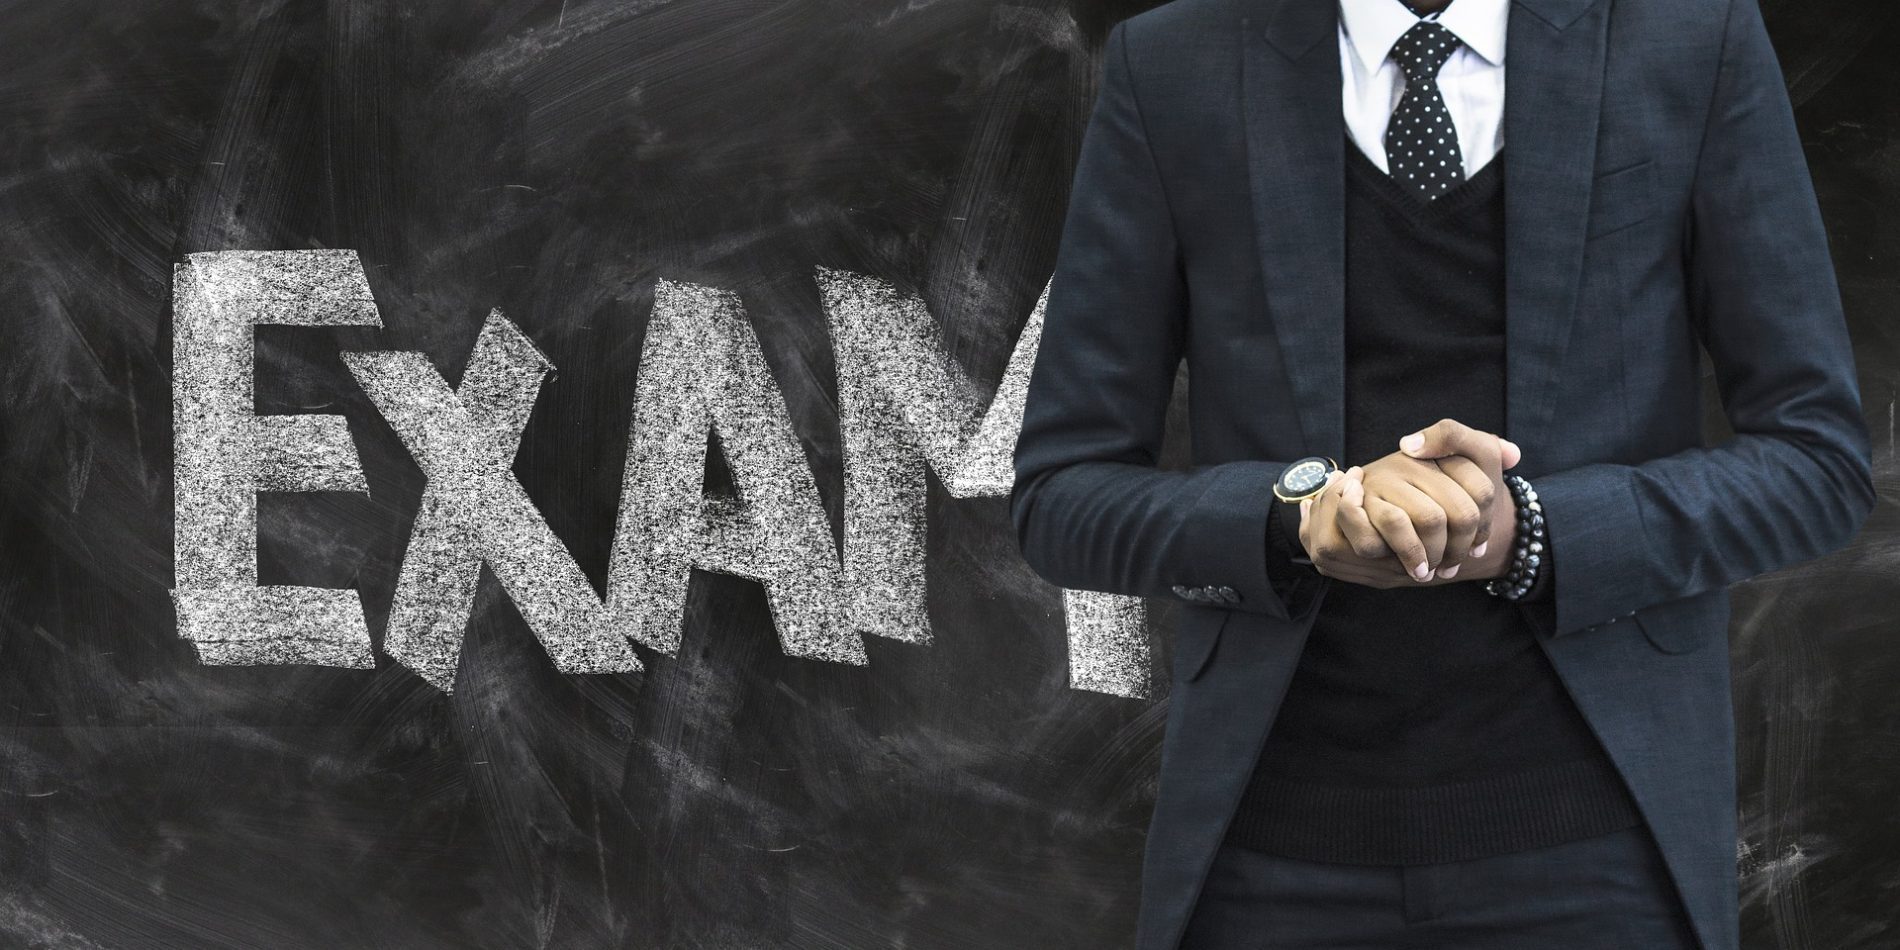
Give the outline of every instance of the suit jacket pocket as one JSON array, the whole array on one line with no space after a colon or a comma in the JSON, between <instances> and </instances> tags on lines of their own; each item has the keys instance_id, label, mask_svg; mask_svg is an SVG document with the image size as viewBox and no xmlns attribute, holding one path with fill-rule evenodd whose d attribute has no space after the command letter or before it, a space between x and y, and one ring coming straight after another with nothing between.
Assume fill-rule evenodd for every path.
<instances>
[{"instance_id":1,"label":"suit jacket pocket","mask_svg":"<svg viewBox=\"0 0 1900 950\"><path fill-rule=\"evenodd\" d=\"M1657 214L1659 209L1656 199L1655 160L1647 159L1596 176L1592 183L1587 239L1597 238L1635 225Z\"/></svg>"},{"instance_id":2,"label":"suit jacket pocket","mask_svg":"<svg viewBox=\"0 0 1900 950\"><path fill-rule=\"evenodd\" d=\"M1184 606L1177 626L1174 659L1176 681L1190 682L1199 678L1206 670L1214 653L1221 634L1234 612L1223 608Z\"/></svg>"},{"instance_id":3,"label":"suit jacket pocket","mask_svg":"<svg viewBox=\"0 0 1900 950\"><path fill-rule=\"evenodd\" d=\"M1635 611L1634 618L1648 641L1659 651L1671 654L1689 653L1702 648L1720 637L1726 638L1729 615L1728 589L1724 587L1685 597L1648 606Z\"/></svg>"}]
</instances>

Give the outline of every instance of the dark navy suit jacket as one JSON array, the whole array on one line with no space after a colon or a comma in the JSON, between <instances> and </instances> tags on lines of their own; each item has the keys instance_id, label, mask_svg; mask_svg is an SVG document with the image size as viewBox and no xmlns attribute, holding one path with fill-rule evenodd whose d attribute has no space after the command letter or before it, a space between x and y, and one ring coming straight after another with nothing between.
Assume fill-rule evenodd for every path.
<instances>
[{"instance_id":1,"label":"dark navy suit jacket","mask_svg":"<svg viewBox=\"0 0 1900 950\"><path fill-rule=\"evenodd\" d=\"M1546 652L1632 790L1706 946L1726 950L1738 944L1734 751L1727 631L1729 584L1831 552L1852 539L1875 502L1867 431L1827 241L1780 69L1755 0L1515 0L1508 27L1504 124L1507 348L1506 435L1524 450L1518 472L1537 487L1562 564L1553 603L1522 606ZM1343 440L1343 126L1334 0L1176 0L1114 26L1075 176L1016 454L1011 509L1023 556L1037 573L1061 587L1173 599L1181 608L1159 787L1144 858L1138 940L1142 950L1175 948L1325 594L1332 579L1293 616L1268 581L1264 540L1271 485L1286 461L1314 453L1339 458ZM1191 469L1157 469L1166 410L1180 361L1188 363ZM1699 343L1707 350L1733 438L1703 445Z\"/></svg>"}]
</instances>

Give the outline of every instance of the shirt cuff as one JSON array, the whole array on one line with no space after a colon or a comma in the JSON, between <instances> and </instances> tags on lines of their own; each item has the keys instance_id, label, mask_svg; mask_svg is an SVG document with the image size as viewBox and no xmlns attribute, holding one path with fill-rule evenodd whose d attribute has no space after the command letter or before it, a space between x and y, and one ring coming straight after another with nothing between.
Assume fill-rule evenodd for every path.
<instances>
[{"instance_id":1,"label":"shirt cuff","mask_svg":"<svg viewBox=\"0 0 1900 950\"><path fill-rule=\"evenodd\" d=\"M1270 502L1266 531L1267 567L1270 583L1288 605L1290 613L1297 614L1301 599L1311 587L1313 580L1321 576L1312 566L1298 537L1299 525L1297 514L1289 503L1275 499Z\"/></svg>"}]
</instances>

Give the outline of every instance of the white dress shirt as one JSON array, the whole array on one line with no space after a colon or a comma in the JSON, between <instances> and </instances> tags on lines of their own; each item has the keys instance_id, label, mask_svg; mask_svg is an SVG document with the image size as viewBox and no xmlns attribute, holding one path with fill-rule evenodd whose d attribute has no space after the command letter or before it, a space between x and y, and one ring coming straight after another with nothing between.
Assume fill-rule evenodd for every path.
<instances>
[{"instance_id":1,"label":"white dress shirt","mask_svg":"<svg viewBox=\"0 0 1900 950\"><path fill-rule=\"evenodd\" d=\"M1462 40L1442 67L1436 79L1458 137L1466 179L1484 166L1503 147L1504 56L1510 0L1454 0L1445 9L1424 18L1435 20ZM1338 40L1343 82L1342 95L1345 124L1352 139L1376 166L1389 172L1383 138L1390 118L1405 90L1404 72L1387 55L1400 36L1420 19L1398 0L1339 0Z\"/></svg>"}]
</instances>

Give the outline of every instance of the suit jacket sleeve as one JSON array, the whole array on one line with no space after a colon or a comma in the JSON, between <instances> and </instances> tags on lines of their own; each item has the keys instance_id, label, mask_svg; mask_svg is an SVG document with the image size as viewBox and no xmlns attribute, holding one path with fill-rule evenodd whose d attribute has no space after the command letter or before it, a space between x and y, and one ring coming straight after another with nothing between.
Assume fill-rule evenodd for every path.
<instances>
[{"instance_id":1,"label":"suit jacket sleeve","mask_svg":"<svg viewBox=\"0 0 1900 950\"><path fill-rule=\"evenodd\" d=\"M1692 323L1711 358L1733 437L1715 447L1694 447L1636 465L1593 463L1533 478L1545 510L1548 533L1564 547L1564 579L1554 598L1556 636L1591 627L1657 603L1705 592L1831 552L1851 541L1875 502L1868 435L1827 239L1780 68L1754 0L1732 0L1691 197L1687 270Z\"/></svg>"},{"instance_id":2,"label":"suit jacket sleeve","mask_svg":"<svg viewBox=\"0 0 1900 950\"><path fill-rule=\"evenodd\" d=\"M1108 33L1101 87L1085 129L1015 454L1010 509L1022 556L1037 574L1063 588L1182 599L1187 588L1228 587L1233 592L1218 606L1288 618L1287 604L1270 583L1264 539L1274 498L1269 490L1286 462L1237 460L1180 471L1156 468L1188 315L1184 277L1167 196L1149 146L1127 57L1124 23Z\"/></svg>"}]
</instances>

